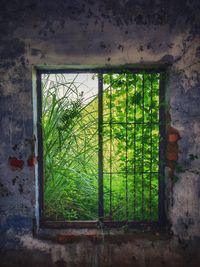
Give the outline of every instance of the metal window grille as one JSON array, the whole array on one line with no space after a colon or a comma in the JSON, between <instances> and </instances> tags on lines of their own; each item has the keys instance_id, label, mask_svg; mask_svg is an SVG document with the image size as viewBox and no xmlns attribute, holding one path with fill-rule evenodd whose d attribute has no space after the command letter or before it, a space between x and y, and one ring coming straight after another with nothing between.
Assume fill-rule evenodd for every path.
<instances>
[{"instance_id":1,"label":"metal window grille","mask_svg":"<svg viewBox=\"0 0 200 267\"><path fill-rule=\"evenodd\" d=\"M92 71L86 70L80 71L70 70L64 71L42 71L38 73L38 101L40 109L38 109L39 123L38 127L39 147L41 152L39 156L39 170L41 178L40 182L41 217L48 219L46 220L57 221L61 218L55 214L49 217L45 215L45 185L46 175L44 169L45 169L44 148L44 128L42 120L44 96L42 94L42 75L52 74L57 75L66 75L70 74L77 75L89 73L94 74L97 80L97 93L95 97L91 97L91 101L87 102L81 107L79 115L84 113L84 117L88 113L93 113L94 122L89 124L90 129L95 128L96 134L94 138L94 133L86 139L86 146L89 141L94 150L90 156L97 162L92 166L96 171L96 184L94 185L96 198L91 205L90 200L91 195L85 197L86 206L84 212L85 214L92 205L96 207L91 213L90 217L67 215L60 220L70 221L92 221L99 220L105 223L144 222L164 222L164 183L163 179L164 175L164 141L165 137L164 118L164 81L162 71L141 71L125 70L121 71L111 70L98 70ZM67 195L61 194L61 198L67 198ZM85 176L90 178L95 176L95 170L92 176ZM64 209L68 209L70 205L69 202ZM62 138L59 141L61 147L63 141ZM52 82L62 84L56 80ZM76 144L81 144L79 139ZM91 133L86 130L85 134ZM73 202L71 199L71 205L73 206ZM74 194L79 193L75 190ZM62 187L66 187L63 183Z\"/></svg>"}]
</instances>

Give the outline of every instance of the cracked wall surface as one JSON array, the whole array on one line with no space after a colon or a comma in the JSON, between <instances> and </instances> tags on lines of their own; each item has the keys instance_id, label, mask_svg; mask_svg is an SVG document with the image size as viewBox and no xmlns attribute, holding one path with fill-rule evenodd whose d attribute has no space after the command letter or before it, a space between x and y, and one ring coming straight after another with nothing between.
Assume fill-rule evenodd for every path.
<instances>
[{"instance_id":1,"label":"cracked wall surface","mask_svg":"<svg viewBox=\"0 0 200 267\"><path fill-rule=\"evenodd\" d=\"M81 266L200 266L200 131L200 2L196 0L178 0L174 1L148 0L101 0L74 1L66 0L48 1L18 0L10 1L0 0L0 198L0 219L1 227L0 234L1 266ZM63 245L51 240L40 239L32 234L35 219L36 193L34 159L36 152L34 148L33 97L32 90L33 68L37 66L76 65L107 65L112 66L132 64L138 67L147 66L167 66L166 101L166 109L169 114L169 125L178 131L180 138L176 143L178 150L176 151L178 160L172 160L166 166L166 207L170 234L164 238L160 234L150 236L139 233L131 239L132 233L125 233L128 238L123 239L121 235L101 240L89 239L71 240L68 234ZM173 177L170 176L173 169Z\"/></svg>"}]
</instances>

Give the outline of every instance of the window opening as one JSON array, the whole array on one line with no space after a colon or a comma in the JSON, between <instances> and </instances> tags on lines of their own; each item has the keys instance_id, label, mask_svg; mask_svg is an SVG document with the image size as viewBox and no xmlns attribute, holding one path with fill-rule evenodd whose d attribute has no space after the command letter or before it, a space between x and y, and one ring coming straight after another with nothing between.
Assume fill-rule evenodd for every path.
<instances>
[{"instance_id":1,"label":"window opening","mask_svg":"<svg viewBox=\"0 0 200 267\"><path fill-rule=\"evenodd\" d=\"M41 88L40 103L42 107L39 113L42 136L41 146L43 151L40 156L41 166L41 174L43 178L42 207L42 215L44 220L59 221L92 221L101 220L111 222L147 222L158 221L162 210L163 188L161 176L163 171L161 165L163 155L161 136L162 129L161 117L160 92L161 76L159 72L135 72L128 70L122 72L112 71L72 71L60 73L54 72L40 73L39 78Z\"/></svg>"}]
</instances>

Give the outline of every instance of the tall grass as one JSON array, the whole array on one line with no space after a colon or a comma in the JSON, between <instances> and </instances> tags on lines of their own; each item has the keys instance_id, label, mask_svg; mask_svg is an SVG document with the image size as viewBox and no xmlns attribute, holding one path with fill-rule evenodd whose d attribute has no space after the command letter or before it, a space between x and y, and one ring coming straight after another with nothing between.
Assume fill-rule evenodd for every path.
<instances>
[{"instance_id":1,"label":"tall grass","mask_svg":"<svg viewBox=\"0 0 200 267\"><path fill-rule=\"evenodd\" d=\"M78 89L80 85L76 80L77 75L72 82L67 81L65 75L59 75L55 76L47 76L43 77L43 114L42 119L44 146L44 158L45 166L44 170L45 174L45 190L44 194L45 212L46 217L56 219L66 219L70 220L81 219L94 219L97 215L97 173L96 169L97 163L97 116L96 111L89 111L84 109L85 106L83 96Z\"/></svg>"}]
</instances>

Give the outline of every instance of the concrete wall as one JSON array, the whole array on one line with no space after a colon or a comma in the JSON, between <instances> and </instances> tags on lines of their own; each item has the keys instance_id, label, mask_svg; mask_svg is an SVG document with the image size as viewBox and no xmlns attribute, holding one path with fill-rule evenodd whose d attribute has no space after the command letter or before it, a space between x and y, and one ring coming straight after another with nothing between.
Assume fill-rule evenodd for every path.
<instances>
[{"instance_id":1,"label":"concrete wall","mask_svg":"<svg viewBox=\"0 0 200 267\"><path fill-rule=\"evenodd\" d=\"M101 0L74 1L66 0L39 0L17 0L9 1L1 0L0 5L0 164L0 201L1 222L0 245L1 252L0 267L21 266L65 266L69 267L82 266L200 266L200 148L200 2L196 0L171 0L167 1L155 0ZM32 231L36 204L35 169L30 160L33 155L33 112L32 79L33 67L40 65L70 65L86 65L112 65L135 64L139 66L157 64L161 65L168 64L168 80L166 88L167 108L171 117L170 125L179 132L181 138L175 145L175 151L169 148L169 152L178 156L178 162L182 169L177 175L179 180L172 183L173 161L169 155L166 170L166 198L167 214L170 225L170 234L146 233L139 232L135 233L113 233L105 238L100 238L98 233L86 230L86 235L80 238L70 231L66 233L64 240L60 239L44 240L44 238L33 237Z\"/></svg>"}]
</instances>

